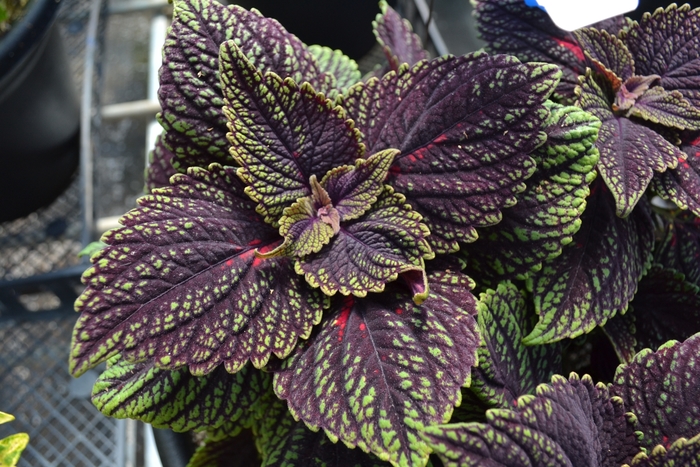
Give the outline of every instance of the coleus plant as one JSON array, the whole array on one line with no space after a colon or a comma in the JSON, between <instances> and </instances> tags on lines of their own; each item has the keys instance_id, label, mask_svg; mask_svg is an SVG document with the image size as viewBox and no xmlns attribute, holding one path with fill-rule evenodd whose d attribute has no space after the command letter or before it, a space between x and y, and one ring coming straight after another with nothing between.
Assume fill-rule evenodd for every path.
<instances>
[{"instance_id":1,"label":"coleus plant","mask_svg":"<svg viewBox=\"0 0 700 467\"><path fill-rule=\"evenodd\" d=\"M165 43L160 92L162 133L157 142L148 172L149 194L121 219L123 226L107 233L83 278L87 287L75 305L80 314L73 336L69 370L76 376L105 361L108 366L93 388L93 403L108 416L133 418L178 431L205 431L206 437L189 466L239 465L243 458L264 466L585 465L692 465L700 451L697 372L700 229L692 206L693 168L667 183L636 172L639 165L661 173L682 167L657 154L656 139L664 139L662 153L692 155L697 148L692 49L666 67L638 64L644 54L631 44L646 44L663 21L682 22L686 45L699 35L689 8L671 8L637 23L616 20L572 35L554 29L544 14L513 1L478 2L477 13L483 35L497 55L481 52L430 59L410 25L384 2L373 26L388 63L363 77L351 58L322 46L307 46L261 13L205 0L174 0L174 19ZM647 188L692 211L652 211ZM621 362L617 370L594 364L602 358ZM566 369L589 371L593 376L560 376ZM572 355L582 355L591 365L571 365ZM532 30L543 31L536 42L523 41ZM641 138L614 130L644 129Z\"/></svg>"}]
</instances>

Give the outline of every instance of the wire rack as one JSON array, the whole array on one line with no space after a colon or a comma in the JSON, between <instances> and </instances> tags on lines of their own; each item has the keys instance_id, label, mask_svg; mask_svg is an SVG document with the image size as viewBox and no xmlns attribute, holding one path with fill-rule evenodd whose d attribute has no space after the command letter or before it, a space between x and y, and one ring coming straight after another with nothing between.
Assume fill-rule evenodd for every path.
<instances>
[{"instance_id":1,"label":"wire rack","mask_svg":"<svg viewBox=\"0 0 700 467\"><path fill-rule=\"evenodd\" d=\"M0 438L16 432L25 432L30 434L30 442L20 461L20 466L90 467L123 465L123 422L108 418L97 411L90 401L89 395L97 373L92 370L79 379L73 379L67 374L66 359L74 317L69 315L64 318L5 323L0 328L0 340L2 347L0 354L0 366L6 369L0 376L0 399L3 411L14 414L16 419L13 423L0 426Z\"/></svg>"},{"instance_id":2,"label":"wire rack","mask_svg":"<svg viewBox=\"0 0 700 467\"><path fill-rule=\"evenodd\" d=\"M29 433L30 441L20 460L19 467L85 467L125 465L125 422L105 417L90 402L90 391L98 373L92 370L76 380L67 373L67 361L71 332L77 316L72 310L72 303L83 288L78 278L87 265L78 258L78 253L91 235L91 224L85 221L86 180L82 172L75 174L68 189L51 204L23 218L0 224L0 410L15 415L16 421L0 426L0 438L19 432ZM96 117L99 104L100 65L105 26L103 21L107 7L99 0L62 0L57 20L65 43L76 87L83 90L83 113L81 154L95 145Z\"/></svg>"}]
</instances>

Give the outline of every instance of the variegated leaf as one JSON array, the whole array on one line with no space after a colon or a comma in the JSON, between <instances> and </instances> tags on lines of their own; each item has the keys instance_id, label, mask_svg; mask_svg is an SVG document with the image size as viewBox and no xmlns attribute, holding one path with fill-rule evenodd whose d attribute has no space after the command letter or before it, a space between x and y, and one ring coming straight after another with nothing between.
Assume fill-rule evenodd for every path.
<instances>
[{"instance_id":1,"label":"variegated leaf","mask_svg":"<svg viewBox=\"0 0 700 467\"><path fill-rule=\"evenodd\" d=\"M469 291L474 284L463 274L446 272L432 272L430 279L431 296L420 307L414 304L410 293L396 286L387 287L385 293L359 298L348 297L338 301L324 320L317 334L286 360L281 371L275 374L275 392L287 402L291 412L311 427L322 428L330 438L372 453L396 466L408 465L423 466L428 462L429 448L417 433L425 427L446 422L460 399L460 387L468 383L471 367L476 363L476 349L479 339L474 317L476 301Z\"/></svg>"},{"instance_id":2,"label":"variegated leaf","mask_svg":"<svg viewBox=\"0 0 700 467\"><path fill-rule=\"evenodd\" d=\"M109 232L102 238L109 246L91 258L94 264L82 276L87 288L76 302L76 309L82 312L74 330L70 362L71 373L77 375L118 353L130 361L152 360L157 368L172 369L187 365L193 374L206 375L222 363L231 374L239 371L249 359L257 367L264 366L272 353L282 358L291 351L299 337L307 337L320 318L325 298L294 273L292 260L287 258L259 259L255 254L256 250L272 249L282 241L281 237L255 213L254 205L245 194L233 168L223 168L213 163L209 171L195 167L174 177L173 184L139 200L140 207L126 214L121 220L124 226Z\"/></svg>"},{"instance_id":3,"label":"variegated leaf","mask_svg":"<svg viewBox=\"0 0 700 467\"><path fill-rule=\"evenodd\" d=\"M388 183L405 196L412 207L422 214L431 232L430 243L437 252L457 251L459 242L472 242L477 238L476 228L496 224L501 220L501 210L516 203L515 193L524 190L524 181L534 172L535 164L529 154L546 140L546 135L541 129L550 114L543 104L558 82L560 73L554 65L523 64L513 57L499 56L490 57L482 52L460 57L447 57L421 62L411 68L404 66L396 72L352 87L342 103L362 133L370 154L389 147L401 150L391 169Z\"/></svg>"}]
</instances>

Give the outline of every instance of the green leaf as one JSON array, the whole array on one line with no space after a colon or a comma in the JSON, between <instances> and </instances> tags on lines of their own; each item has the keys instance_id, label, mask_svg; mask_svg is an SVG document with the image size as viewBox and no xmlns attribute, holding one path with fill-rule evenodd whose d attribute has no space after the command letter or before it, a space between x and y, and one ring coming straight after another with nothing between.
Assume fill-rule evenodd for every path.
<instances>
[{"instance_id":1,"label":"green leaf","mask_svg":"<svg viewBox=\"0 0 700 467\"><path fill-rule=\"evenodd\" d=\"M308 47L309 52L313 55L317 62L320 73L321 72L329 73L335 77L336 81L336 85L341 94L346 92L349 87L361 80L361 74L356 62L338 50L334 50L324 46L318 45L312 45ZM326 97L333 98L333 95L330 94Z\"/></svg>"},{"instance_id":2,"label":"green leaf","mask_svg":"<svg viewBox=\"0 0 700 467\"><path fill-rule=\"evenodd\" d=\"M29 441L29 436L25 433L16 433L0 440L0 467L15 467L19 461L21 454L26 447Z\"/></svg>"},{"instance_id":3,"label":"green leaf","mask_svg":"<svg viewBox=\"0 0 700 467\"><path fill-rule=\"evenodd\" d=\"M222 366L205 376L192 376L186 367L171 371L156 369L152 363L131 363L123 361L118 356L111 359L108 367L97 380L93 389L92 400L96 407L107 416L140 420L159 428L169 428L176 432L212 430L227 424L231 429L234 423L237 428L249 426L260 405L260 399L271 386L271 376L248 365L235 374L229 374Z\"/></svg>"},{"instance_id":4,"label":"green leaf","mask_svg":"<svg viewBox=\"0 0 700 467\"><path fill-rule=\"evenodd\" d=\"M637 289L638 282L651 265L654 242L654 228L648 203L643 199L629 217L622 219L616 215L614 201L605 184L598 179L592 186L586 209L582 217L582 226L558 258L545 262L541 271L532 274L531 281L535 307L540 319L535 328L523 341L526 345L536 345L579 336L606 322L617 313L625 312Z\"/></svg>"},{"instance_id":5,"label":"green leaf","mask_svg":"<svg viewBox=\"0 0 700 467\"><path fill-rule=\"evenodd\" d=\"M16 419L15 418L13 415L7 413L1 412L0 413L0 424L2 424L10 422Z\"/></svg>"},{"instance_id":6,"label":"green leaf","mask_svg":"<svg viewBox=\"0 0 700 467\"><path fill-rule=\"evenodd\" d=\"M0 467L15 467L19 460L22 452L26 447L29 441L29 436L25 433L16 433L0 440ZM0 425L15 420L15 417L9 414L0 411Z\"/></svg>"},{"instance_id":7,"label":"green leaf","mask_svg":"<svg viewBox=\"0 0 700 467\"><path fill-rule=\"evenodd\" d=\"M78 253L78 257L82 257L85 256L89 257L105 248L108 245L101 241L96 241L90 243L86 246Z\"/></svg>"},{"instance_id":8,"label":"green leaf","mask_svg":"<svg viewBox=\"0 0 700 467\"><path fill-rule=\"evenodd\" d=\"M527 190L516 195L517 205L503 210L503 220L495 226L479 229L479 239L471 244L465 244L461 247L467 258L467 272L474 277L480 277L480 284L487 279L494 288L499 280L527 277L531 271L540 270L543 261L550 260L561 254L562 247L572 241L572 237L579 229L589 193L589 185L596 175L594 168L598 160L598 151L595 144L601 122L589 113L572 106L566 107L548 101L547 106L551 113L543 129L548 135L546 142L531 154L537 164L537 171L527 182Z\"/></svg>"},{"instance_id":9,"label":"green leaf","mask_svg":"<svg viewBox=\"0 0 700 467\"><path fill-rule=\"evenodd\" d=\"M520 396L534 393L537 386L550 380L552 375L560 371L562 350L559 344L528 346L522 345L522 340L531 328L534 315L530 314L522 293L509 280L499 283L497 291L489 290L481 296L478 306L478 320L482 338L482 342L478 350L479 364L472 372L473 378L470 389L490 404L502 408L513 408Z\"/></svg>"}]
</instances>

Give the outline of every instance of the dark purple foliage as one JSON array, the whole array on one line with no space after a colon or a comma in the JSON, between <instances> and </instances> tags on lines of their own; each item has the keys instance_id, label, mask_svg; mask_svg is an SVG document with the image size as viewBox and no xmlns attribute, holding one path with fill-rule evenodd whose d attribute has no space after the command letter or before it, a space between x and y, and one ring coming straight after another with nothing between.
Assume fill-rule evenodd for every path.
<instances>
[{"instance_id":1,"label":"dark purple foliage","mask_svg":"<svg viewBox=\"0 0 700 467\"><path fill-rule=\"evenodd\" d=\"M162 135L158 138L147 173L148 194L87 252L93 264L84 275L70 357L70 371L76 376L105 361L109 364L95 385L92 402L108 416L133 418L178 431L206 431L205 440L189 466L223 465L377 467L476 466L646 467L699 464L700 242L700 10L673 6L643 17L639 24L618 17L569 34L555 27L544 12L517 0L476 0L476 19L488 52L431 59L409 24L382 0L373 30L389 62L362 79L358 64L338 50L304 44L274 20L235 5L224 6L209 0L174 0L174 19L166 40L160 90ZM581 367L594 376L576 376Z\"/></svg>"}]
</instances>

